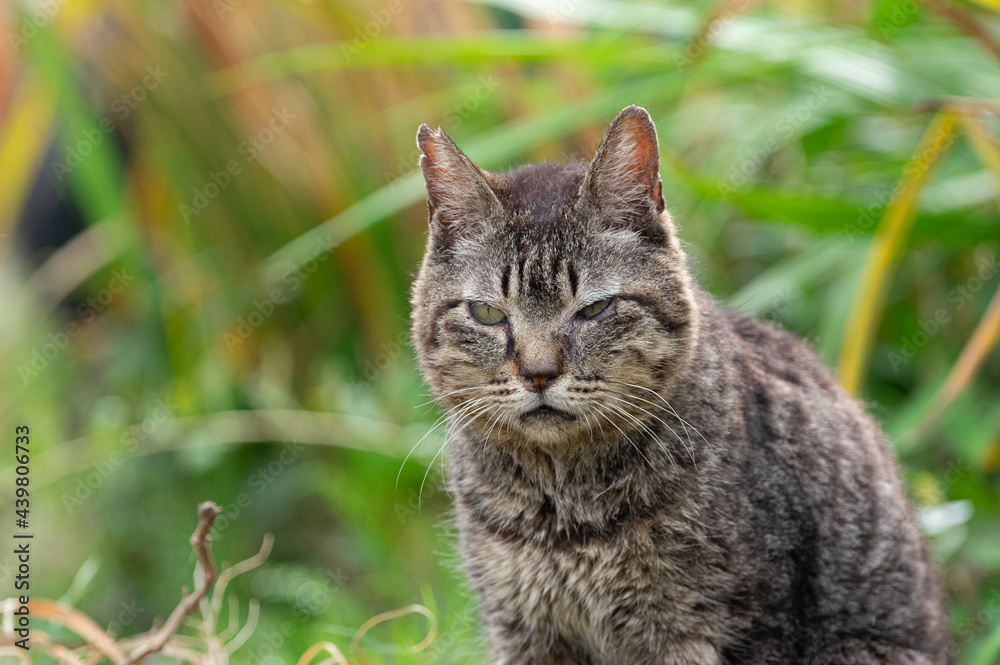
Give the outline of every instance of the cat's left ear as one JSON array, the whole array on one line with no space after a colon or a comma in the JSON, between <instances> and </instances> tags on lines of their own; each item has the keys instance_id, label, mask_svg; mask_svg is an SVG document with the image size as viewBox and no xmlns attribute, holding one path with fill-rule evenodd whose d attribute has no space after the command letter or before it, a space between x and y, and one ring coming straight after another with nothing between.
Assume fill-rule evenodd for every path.
<instances>
[{"instance_id":1,"label":"cat's left ear","mask_svg":"<svg viewBox=\"0 0 1000 665\"><path fill-rule=\"evenodd\" d=\"M581 187L581 193L599 206L608 224L621 226L635 231L660 245L666 241L666 235L659 218L665 209L659 172L659 152L655 127L647 111L639 106L631 105L620 112L611 123L589 168Z\"/></svg>"},{"instance_id":2,"label":"cat's left ear","mask_svg":"<svg viewBox=\"0 0 1000 665\"><path fill-rule=\"evenodd\" d=\"M486 179L490 176L481 169L456 146L442 129L432 130L426 125L421 125L417 134L417 143L423 154L420 159L420 166L424 174L428 196L429 217L433 232L442 234L442 239L446 241L475 227L499 208L500 203Z\"/></svg>"}]
</instances>

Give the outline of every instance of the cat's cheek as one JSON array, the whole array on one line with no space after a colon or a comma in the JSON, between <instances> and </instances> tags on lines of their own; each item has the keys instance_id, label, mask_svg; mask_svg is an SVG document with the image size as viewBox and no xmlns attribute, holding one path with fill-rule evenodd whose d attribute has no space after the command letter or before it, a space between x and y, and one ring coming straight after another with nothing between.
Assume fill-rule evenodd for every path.
<instances>
[{"instance_id":1,"label":"cat's cheek","mask_svg":"<svg viewBox=\"0 0 1000 665\"><path fill-rule=\"evenodd\" d=\"M502 326L486 326L479 324L471 324L460 317L456 316L443 319L439 324L438 343L433 354L434 366L454 376L461 372L463 379L472 385L479 385L495 382L510 373L509 368L509 359L506 352L506 337Z\"/></svg>"},{"instance_id":2,"label":"cat's cheek","mask_svg":"<svg viewBox=\"0 0 1000 665\"><path fill-rule=\"evenodd\" d=\"M582 375L602 375L608 368L619 366L623 361L630 362L627 358L633 339L637 333L642 334L636 328L641 318L629 314L614 317L602 322L596 322L585 329L579 331L573 338L573 355L580 361Z\"/></svg>"},{"instance_id":3,"label":"cat's cheek","mask_svg":"<svg viewBox=\"0 0 1000 665\"><path fill-rule=\"evenodd\" d=\"M638 317L621 327L610 326L600 334L590 337L580 352L584 360L577 374L584 376L597 376L609 380L641 385L647 388L656 389L678 371L684 354L684 347L674 339L662 333L655 322L648 318Z\"/></svg>"}]
</instances>

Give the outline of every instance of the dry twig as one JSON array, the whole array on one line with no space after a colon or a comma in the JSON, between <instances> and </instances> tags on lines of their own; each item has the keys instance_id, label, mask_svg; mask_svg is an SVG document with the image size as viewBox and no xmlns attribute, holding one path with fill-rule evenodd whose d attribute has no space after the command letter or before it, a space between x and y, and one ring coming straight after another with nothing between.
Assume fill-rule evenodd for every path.
<instances>
[{"instance_id":1,"label":"dry twig","mask_svg":"<svg viewBox=\"0 0 1000 665\"><path fill-rule=\"evenodd\" d=\"M198 506L199 522L190 541L201 565L202 579L199 588L192 594L185 593L180 603L171 614L165 623L146 643L130 656L127 665L135 665L151 654L161 651L170 639L180 627L183 620L197 608L200 602L207 594L218 575L209 550L209 532L221 509L214 502L206 501Z\"/></svg>"},{"instance_id":2,"label":"dry twig","mask_svg":"<svg viewBox=\"0 0 1000 665\"><path fill-rule=\"evenodd\" d=\"M976 20L975 16L955 5L941 0L923 0L924 4L953 23L959 29L975 40L979 42L981 46L995 57L1000 59L1000 47L988 30Z\"/></svg>"}]
</instances>

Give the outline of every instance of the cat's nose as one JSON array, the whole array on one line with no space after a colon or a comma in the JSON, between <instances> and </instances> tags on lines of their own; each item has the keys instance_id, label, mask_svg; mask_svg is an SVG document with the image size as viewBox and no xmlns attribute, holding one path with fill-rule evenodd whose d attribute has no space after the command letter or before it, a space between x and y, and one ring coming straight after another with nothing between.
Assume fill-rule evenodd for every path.
<instances>
[{"instance_id":1,"label":"cat's nose","mask_svg":"<svg viewBox=\"0 0 1000 665\"><path fill-rule=\"evenodd\" d=\"M540 393L544 391L560 373L558 367L554 363L550 364L540 365L524 369L521 374L525 388L530 392Z\"/></svg>"}]
</instances>

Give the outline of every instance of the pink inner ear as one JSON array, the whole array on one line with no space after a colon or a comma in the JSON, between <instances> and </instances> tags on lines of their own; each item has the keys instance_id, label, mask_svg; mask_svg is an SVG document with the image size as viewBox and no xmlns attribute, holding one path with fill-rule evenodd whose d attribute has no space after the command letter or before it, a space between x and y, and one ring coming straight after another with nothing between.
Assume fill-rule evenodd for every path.
<instances>
[{"instance_id":1,"label":"pink inner ear","mask_svg":"<svg viewBox=\"0 0 1000 665\"><path fill-rule=\"evenodd\" d=\"M432 141L425 141L420 144L421 149L424 154L424 159L427 166L424 170L432 175L436 177L447 175L447 171L439 162L437 154L438 148Z\"/></svg>"},{"instance_id":2,"label":"pink inner ear","mask_svg":"<svg viewBox=\"0 0 1000 665\"><path fill-rule=\"evenodd\" d=\"M481 216L490 210L496 199L489 189L488 176L470 161L450 140L442 131L432 132L423 125L418 133L418 145L424 154L420 157L420 167L423 173L427 190L430 217L435 218L442 227L448 227L463 219Z\"/></svg>"},{"instance_id":3,"label":"pink inner ear","mask_svg":"<svg viewBox=\"0 0 1000 665\"><path fill-rule=\"evenodd\" d=\"M429 194L429 203L433 211L440 203L445 194L444 181L449 177L449 170L438 156L439 146L431 140L420 141L420 148L424 154L421 160L421 164Z\"/></svg>"},{"instance_id":4,"label":"pink inner ear","mask_svg":"<svg viewBox=\"0 0 1000 665\"><path fill-rule=\"evenodd\" d=\"M646 123L641 118L630 118L625 121L622 131L624 142L626 148L625 153L622 157L622 164L625 170L640 182L652 188L657 181L659 167L658 146Z\"/></svg>"},{"instance_id":5,"label":"pink inner ear","mask_svg":"<svg viewBox=\"0 0 1000 665\"><path fill-rule=\"evenodd\" d=\"M657 208L657 212L663 212L665 209L665 202L663 198L662 191L662 182L658 181L653 191L652 196Z\"/></svg>"}]
</instances>

